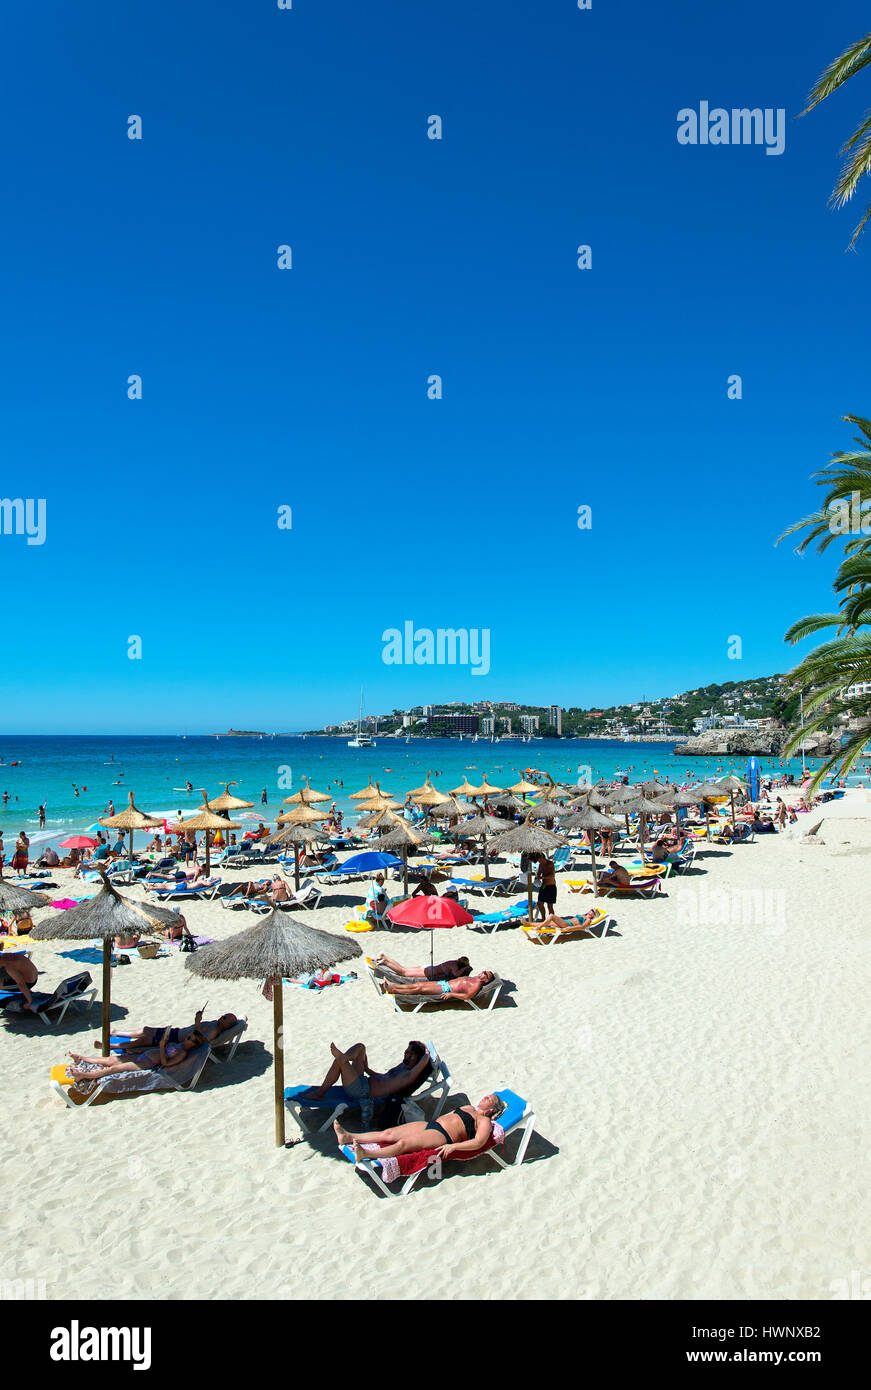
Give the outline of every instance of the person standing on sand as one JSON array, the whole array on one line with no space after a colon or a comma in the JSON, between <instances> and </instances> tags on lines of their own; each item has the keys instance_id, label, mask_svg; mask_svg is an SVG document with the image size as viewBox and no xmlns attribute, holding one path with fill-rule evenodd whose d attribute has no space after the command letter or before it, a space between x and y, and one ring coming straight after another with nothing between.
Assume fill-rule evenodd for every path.
<instances>
[{"instance_id":1,"label":"person standing on sand","mask_svg":"<svg viewBox=\"0 0 871 1390\"><path fill-rule=\"evenodd\" d=\"M13 871L21 873L26 873L28 865L29 853L29 840L25 832L21 831L17 839L11 865Z\"/></svg>"}]
</instances>

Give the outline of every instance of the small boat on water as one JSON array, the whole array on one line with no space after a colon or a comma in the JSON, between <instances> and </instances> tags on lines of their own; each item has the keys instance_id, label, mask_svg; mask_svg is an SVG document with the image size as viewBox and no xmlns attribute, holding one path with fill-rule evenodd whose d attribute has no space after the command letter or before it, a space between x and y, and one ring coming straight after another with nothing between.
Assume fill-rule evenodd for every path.
<instances>
[{"instance_id":1,"label":"small boat on water","mask_svg":"<svg viewBox=\"0 0 871 1390\"><path fill-rule=\"evenodd\" d=\"M362 718L363 688L361 687L360 705L357 724L357 731L356 736L353 740L349 740L347 744L348 748L373 748L377 746L376 742L366 733L362 733Z\"/></svg>"}]
</instances>

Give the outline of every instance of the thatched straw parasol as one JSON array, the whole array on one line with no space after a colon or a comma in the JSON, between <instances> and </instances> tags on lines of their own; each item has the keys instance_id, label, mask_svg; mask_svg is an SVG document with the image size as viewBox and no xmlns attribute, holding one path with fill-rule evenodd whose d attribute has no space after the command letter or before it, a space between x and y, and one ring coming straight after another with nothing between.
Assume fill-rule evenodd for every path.
<instances>
[{"instance_id":1,"label":"thatched straw parasol","mask_svg":"<svg viewBox=\"0 0 871 1390\"><path fill-rule=\"evenodd\" d=\"M203 804L200 810L196 815L181 823L183 831L205 832L206 872L210 871L210 832L214 830L229 831L242 829L241 824L229 821L225 815L220 815L209 809L206 793L203 792Z\"/></svg>"},{"instance_id":2,"label":"thatched straw parasol","mask_svg":"<svg viewBox=\"0 0 871 1390\"><path fill-rule=\"evenodd\" d=\"M304 777L305 787L290 797L284 799L285 804L299 803L300 804L310 804L318 802L331 801L331 795L311 789L308 778Z\"/></svg>"},{"instance_id":3,"label":"thatched straw parasol","mask_svg":"<svg viewBox=\"0 0 871 1390\"><path fill-rule=\"evenodd\" d=\"M639 813L639 851L642 867L644 866L644 843L646 836L646 819L649 814L664 811L671 811L671 805L636 793L634 799L621 802L620 809L626 812L628 825L628 811L634 811Z\"/></svg>"},{"instance_id":4,"label":"thatched straw parasol","mask_svg":"<svg viewBox=\"0 0 871 1390\"><path fill-rule=\"evenodd\" d=\"M136 901L121 895L100 869L102 884L100 891L92 898L37 924L30 935L34 940L88 940L101 937L103 944L102 975L102 1055L109 1056L109 1020L111 996L111 966L112 942L115 936L138 932L160 925L177 926L181 919L176 911L148 903Z\"/></svg>"},{"instance_id":5,"label":"thatched straw parasol","mask_svg":"<svg viewBox=\"0 0 871 1390\"><path fill-rule=\"evenodd\" d=\"M427 778L428 785L409 793L407 799L427 808L443 803L445 799L445 793L432 785Z\"/></svg>"},{"instance_id":6,"label":"thatched straw parasol","mask_svg":"<svg viewBox=\"0 0 871 1390\"><path fill-rule=\"evenodd\" d=\"M99 818L99 824L104 827L129 831L129 857L132 863L133 855L133 831L162 828L164 823L164 817L156 817L140 811L134 806L134 795L131 790L128 794L128 807L123 811L113 816Z\"/></svg>"},{"instance_id":7,"label":"thatched straw parasol","mask_svg":"<svg viewBox=\"0 0 871 1390\"><path fill-rule=\"evenodd\" d=\"M329 813L322 811L317 811L311 806L307 804L298 804L290 811L277 816L276 825L284 827L310 827L327 819ZM299 855L298 846L301 841L296 841L294 851L294 865L295 887L299 889Z\"/></svg>"},{"instance_id":8,"label":"thatched straw parasol","mask_svg":"<svg viewBox=\"0 0 871 1390\"><path fill-rule=\"evenodd\" d=\"M395 801L389 794L380 792L380 784L377 783L369 799L359 801L358 809L362 811L374 811L379 812L400 810L402 803Z\"/></svg>"},{"instance_id":9,"label":"thatched straw parasol","mask_svg":"<svg viewBox=\"0 0 871 1390\"><path fill-rule=\"evenodd\" d=\"M595 830L618 830L622 827L619 820L603 814L591 806L587 806L562 822L562 828L582 829L589 832L589 845L591 856L593 887L594 896L598 896L597 877L595 851Z\"/></svg>"},{"instance_id":10,"label":"thatched straw parasol","mask_svg":"<svg viewBox=\"0 0 871 1390\"><path fill-rule=\"evenodd\" d=\"M465 776L460 786L450 790L450 795L454 796L461 795L467 796L475 794L475 789Z\"/></svg>"},{"instance_id":11,"label":"thatched straw parasol","mask_svg":"<svg viewBox=\"0 0 871 1390\"><path fill-rule=\"evenodd\" d=\"M525 813L530 809L527 801L518 796L509 793L505 793L496 798L496 802L497 806L502 806L512 811L521 811Z\"/></svg>"},{"instance_id":12,"label":"thatched straw parasol","mask_svg":"<svg viewBox=\"0 0 871 1390\"><path fill-rule=\"evenodd\" d=\"M710 839L709 810L709 804L711 800L721 799L725 800L729 794L728 790L715 782L704 782L688 789L698 803L703 807L705 819L706 838Z\"/></svg>"},{"instance_id":13,"label":"thatched straw parasol","mask_svg":"<svg viewBox=\"0 0 871 1390\"><path fill-rule=\"evenodd\" d=\"M636 791L640 791L646 796L655 797L660 793L668 790L667 785L661 784L653 780L636 784Z\"/></svg>"},{"instance_id":14,"label":"thatched straw parasol","mask_svg":"<svg viewBox=\"0 0 871 1390\"><path fill-rule=\"evenodd\" d=\"M673 787L659 794L656 799L664 806L669 806L674 809L676 829L679 829L679 808L698 804L698 798L694 793Z\"/></svg>"},{"instance_id":15,"label":"thatched straw parasol","mask_svg":"<svg viewBox=\"0 0 871 1390\"><path fill-rule=\"evenodd\" d=\"M419 794L422 794L432 790L431 774L428 770L426 777L425 783L421 786L412 790L407 794L410 799L417 800Z\"/></svg>"},{"instance_id":16,"label":"thatched straw parasol","mask_svg":"<svg viewBox=\"0 0 871 1390\"><path fill-rule=\"evenodd\" d=\"M542 790L539 784L533 783L522 777L518 782L505 790L516 795L521 795Z\"/></svg>"},{"instance_id":17,"label":"thatched straw parasol","mask_svg":"<svg viewBox=\"0 0 871 1390\"><path fill-rule=\"evenodd\" d=\"M51 901L50 895L41 892L22 889L0 878L0 913L9 913L30 912L36 908L48 905Z\"/></svg>"},{"instance_id":18,"label":"thatched straw parasol","mask_svg":"<svg viewBox=\"0 0 871 1390\"><path fill-rule=\"evenodd\" d=\"M283 977L324 969L360 956L362 952L358 943L306 925L299 920L288 920L278 908L251 927L221 942L206 947L187 957L186 965L194 974L207 979L264 979L272 990L273 1014L273 1050L275 1133L276 1147L285 1145L283 990Z\"/></svg>"},{"instance_id":19,"label":"thatched straw parasol","mask_svg":"<svg viewBox=\"0 0 871 1390\"><path fill-rule=\"evenodd\" d=\"M253 808L254 803L245 800L229 793L229 786L238 784L235 782L224 783L224 791L222 795L207 803L210 810L217 812L225 812Z\"/></svg>"},{"instance_id":20,"label":"thatched straw parasol","mask_svg":"<svg viewBox=\"0 0 871 1390\"><path fill-rule=\"evenodd\" d=\"M466 794L475 796L494 797L505 791L506 789L489 783L486 774L484 774L481 785Z\"/></svg>"},{"instance_id":21,"label":"thatched straw parasol","mask_svg":"<svg viewBox=\"0 0 871 1390\"><path fill-rule=\"evenodd\" d=\"M505 821L489 814L481 814L471 820L463 822L458 828L458 839L482 837L482 848L484 859L484 874L485 880L489 881L489 864L487 850L487 834L500 834L506 831Z\"/></svg>"},{"instance_id":22,"label":"thatched straw parasol","mask_svg":"<svg viewBox=\"0 0 871 1390\"><path fill-rule=\"evenodd\" d=\"M563 817L568 814L568 810L566 806L549 798L536 803L529 813L532 818L537 819L553 819L559 817Z\"/></svg>"},{"instance_id":23,"label":"thatched straw parasol","mask_svg":"<svg viewBox=\"0 0 871 1390\"><path fill-rule=\"evenodd\" d=\"M532 824L529 814L524 823L500 834L492 842L494 848L501 853L506 852L547 853L552 849L563 846L565 841L550 831ZM528 919L532 924L532 870L527 868Z\"/></svg>"},{"instance_id":24,"label":"thatched straw parasol","mask_svg":"<svg viewBox=\"0 0 871 1390\"><path fill-rule=\"evenodd\" d=\"M747 788L745 782L731 774L723 778L718 779L716 784L729 794L731 814L732 827L735 828L735 812L734 795L735 791L740 791L746 795Z\"/></svg>"},{"instance_id":25,"label":"thatched straw parasol","mask_svg":"<svg viewBox=\"0 0 871 1390\"><path fill-rule=\"evenodd\" d=\"M419 849L422 845L432 843L431 837L423 834L392 812L377 817L378 822L386 822L388 826L385 833L370 844L369 849L379 851L401 850L403 862L403 881L404 893L408 895L408 856L409 848Z\"/></svg>"},{"instance_id":26,"label":"thatched straw parasol","mask_svg":"<svg viewBox=\"0 0 871 1390\"><path fill-rule=\"evenodd\" d=\"M320 834L311 828L304 825L288 825L272 837L274 842L280 844L292 844L294 848L294 875L295 887L298 892L300 885L299 860L299 845L304 844L309 845L314 843L320 838Z\"/></svg>"},{"instance_id":27,"label":"thatched straw parasol","mask_svg":"<svg viewBox=\"0 0 871 1390\"><path fill-rule=\"evenodd\" d=\"M368 786L354 793L349 794L350 799L355 800L368 800L379 792L379 788L372 781L370 775ZM389 793L379 793L385 795L389 795Z\"/></svg>"}]
</instances>

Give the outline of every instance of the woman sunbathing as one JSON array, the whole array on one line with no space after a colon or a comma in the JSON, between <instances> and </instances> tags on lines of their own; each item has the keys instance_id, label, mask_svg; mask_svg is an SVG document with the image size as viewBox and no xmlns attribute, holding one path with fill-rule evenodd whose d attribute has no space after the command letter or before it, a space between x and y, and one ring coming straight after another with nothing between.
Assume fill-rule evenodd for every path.
<instances>
[{"instance_id":1,"label":"woman sunbathing","mask_svg":"<svg viewBox=\"0 0 871 1390\"><path fill-rule=\"evenodd\" d=\"M591 922L599 915L597 909L592 909L585 914L567 917L561 917L553 913L549 914L539 926L546 928L558 928L562 930L586 930Z\"/></svg>"},{"instance_id":2,"label":"woman sunbathing","mask_svg":"<svg viewBox=\"0 0 871 1390\"><path fill-rule=\"evenodd\" d=\"M495 974L487 969L478 974L464 978L436 981L431 981L424 979L412 981L402 984L385 981L385 992L392 995L417 996L432 996L451 995L464 999L473 999L485 987L495 980Z\"/></svg>"},{"instance_id":3,"label":"woman sunbathing","mask_svg":"<svg viewBox=\"0 0 871 1390\"><path fill-rule=\"evenodd\" d=\"M206 1039L197 1028L188 1037L176 1044L169 1043L165 1037L161 1039L159 1047L147 1049L138 1053L134 1059L108 1058L101 1056L89 1058L70 1052L75 1065L68 1068L68 1074L76 1080L99 1080L105 1077L131 1071L170 1069L179 1065L192 1051L206 1043Z\"/></svg>"},{"instance_id":4,"label":"woman sunbathing","mask_svg":"<svg viewBox=\"0 0 871 1390\"><path fill-rule=\"evenodd\" d=\"M125 1041L115 1041L110 1037L110 1044L127 1052L135 1053L157 1045L163 1040L170 1044L179 1044L187 1036L198 1030L205 1040L211 1043L221 1034L234 1026L239 1021L234 1014L228 1013L213 1021L202 1021L202 1010L198 1010L192 1026L183 1028L144 1026L136 1030L130 1030L121 1036ZM101 1039L94 1039L94 1047L101 1047Z\"/></svg>"},{"instance_id":5,"label":"woman sunbathing","mask_svg":"<svg viewBox=\"0 0 871 1390\"><path fill-rule=\"evenodd\" d=\"M498 1118L505 1108L504 1102L492 1093L484 1096L477 1106L468 1105L456 1110L443 1113L439 1121L417 1121L403 1124L381 1131L350 1134L335 1120L333 1127L340 1145L352 1145L357 1159L369 1157L387 1158L432 1149L438 1149L443 1159L455 1154L474 1151L484 1146L491 1137L493 1120ZM362 1145L376 1144L381 1147L377 1155L367 1154Z\"/></svg>"},{"instance_id":6,"label":"woman sunbathing","mask_svg":"<svg viewBox=\"0 0 871 1390\"><path fill-rule=\"evenodd\" d=\"M429 981L440 981L457 979L471 975L471 968L468 958L464 957L429 966L407 967L381 953L375 959L375 965L389 970L393 973L409 979L425 979Z\"/></svg>"},{"instance_id":7,"label":"woman sunbathing","mask_svg":"<svg viewBox=\"0 0 871 1390\"><path fill-rule=\"evenodd\" d=\"M331 1087L340 1083L351 1098L359 1103L385 1099L416 1088L430 1063L429 1052L422 1042L414 1040L407 1045L401 1062L383 1074L370 1069L365 1044L357 1043L343 1053L335 1044L331 1043L331 1052L334 1060L320 1086L311 1088L305 1093L306 1099L321 1100Z\"/></svg>"}]
</instances>

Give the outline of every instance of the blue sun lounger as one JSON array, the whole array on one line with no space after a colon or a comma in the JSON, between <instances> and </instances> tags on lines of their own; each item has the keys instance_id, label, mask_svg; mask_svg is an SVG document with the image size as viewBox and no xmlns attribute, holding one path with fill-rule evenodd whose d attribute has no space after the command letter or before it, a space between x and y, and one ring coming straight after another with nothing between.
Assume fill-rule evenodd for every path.
<instances>
[{"instance_id":1,"label":"blue sun lounger","mask_svg":"<svg viewBox=\"0 0 871 1390\"><path fill-rule=\"evenodd\" d=\"M513 1133L521 1131L520 1143L513 1159L505 1159L493 1148L473 1157L489 1157L501 1168L516 1167L522 1165L535 1123L535 1113L526 1101L511 1089L502 1086L493 1093L506 1102L506 1108L498 1120L506 1139ZM385 1196L403 1196L409 1193L423 1173L428 1174L430 1180L437 1180L442 1174L442 1164L433 1169L424 1168L404 1179L398 1191L392 1191L382 1176L382 1163L374 1155L357 1160L352 1146L342 1145L341 1152L362 1173L368 1177ZM465 1161L448 1158L443 1162Z\"/></svg>"},{"instance_id":2,"label":"blue sun lounger","mask_svg":"<svg viewBox=\"0 0 871 1390\"><path fill-rule=\"evenodd\" d=\"M510 907L484 914L479 914L468 925L473 928L479 927L492 932L502 925L510 925L527 917L528 911L528 902L525 900Z\"/></svg>"}]
</instances>

